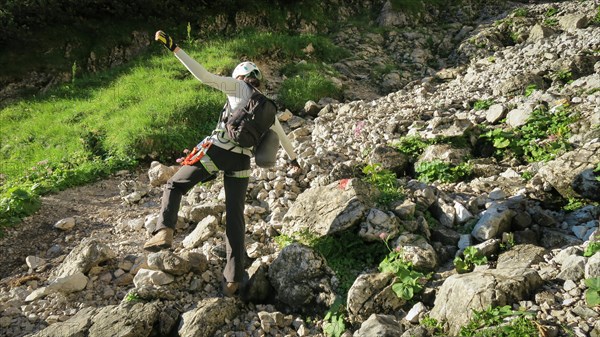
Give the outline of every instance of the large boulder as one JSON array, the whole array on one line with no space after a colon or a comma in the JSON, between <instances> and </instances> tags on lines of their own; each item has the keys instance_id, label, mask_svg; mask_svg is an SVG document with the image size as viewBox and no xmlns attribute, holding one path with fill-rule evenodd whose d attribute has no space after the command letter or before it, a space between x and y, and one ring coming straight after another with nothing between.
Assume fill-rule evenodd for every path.
<instances>
[{"instance_id":1,"label":"large boulder","mask_svg":"<svg viewBox=\"0 0 600 337\"><path fill-rule=\"evenodd\" d=\"M55 279L72 275L80 272L85 274L93 267L116 256L113 250L105 244L93 239L89 238L83 240L80 244L71 251L60 266L51 272L50 279Z\"/></svg>"},{"instance_id":2,"label":"large boulder","mask_svg":"<svg viewBox=\"0 0 600 337\"><path fill-rule=\"evenodd\" d=\"M395 275L388 273L374 273L372 274L365 274L359 275L349 290L347 297L347 308L352 317L352 320L361 321L373 314L380 313L392 313L400 309L406 302L406 301L396 295L392 288Z\"/></svg>"},{"instance_id":3,"label":"large boulder","mask_svg":"<svg viewBox=\"0 0 600 337\"><path fill-rule=\"evenodd\" d=\"M275 290L279 301L292 308L298 310L310 310L327 309L333 304L335 297L332 284L334 275L333 271L328 267L324 258L313 250L300 244L295 243L285 247L279 254L277 258L273 261L269 269L269 279Z\"/></svg>"},{"instance_id":4,"label":"large boulder","mask_svg":"<svg viewBox=\"0 0 600 337\"><path fill-rule=\"evenodd\" d=\"M343 231L358 224L364 217L373 205L375 190L368 184L358 179L344 179L325 186L314 187L301 193L282 220L286 223L282 230L283 234L293 236L297 233L307 230L314 234L325 235Z\"/></svg>"},{"instance_id":5,"label":"large boulder","mask_svg":"<svg viewBox=\"0 0 600 337\"><path fill-rule=\"evenodd\" d=\"M181 322L178 330L179 336L194 337L205 337L214 336L218 328L223 325L228 321L233 319L238 315L240 308L240 304L233 298L208 298L199 302L196 308L190 311L183 313L181 317Z\"/></svg>"},{"instance_id":6,"label":"large boulder","mask_svg":"<svg viewBox=\"0 0 600 337\"><path fill-rule=\"evenodd\" d=\"M445 321L449 322L449 335L457 335L460 328L468 323L473 315L473 310L483 311L489 307L509 305L528 298L544 282L535 270L527 268L493 269L449 276L439 290L430 315L439 321Z\"/></svg>"}]
</instances>

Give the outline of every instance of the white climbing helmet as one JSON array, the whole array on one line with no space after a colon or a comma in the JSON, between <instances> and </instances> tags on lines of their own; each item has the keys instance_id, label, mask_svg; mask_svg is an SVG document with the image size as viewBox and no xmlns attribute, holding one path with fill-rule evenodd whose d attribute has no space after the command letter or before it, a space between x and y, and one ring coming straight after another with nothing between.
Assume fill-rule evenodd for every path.
<instances>
[{"instance_id":1,"label":"white climbing helmet","mask_svg":"<svg viewBox=\"0 0 600 337\"><path fill-rule=\"evenodd\" d=\"M246 76L252 73L254 77L260 80L262 77L262 75L255 63L251 62L241 62L243 63L238 64L234 70L232 74L232 78L237 78L239 76Z\"/></svg>"}]
</instances>

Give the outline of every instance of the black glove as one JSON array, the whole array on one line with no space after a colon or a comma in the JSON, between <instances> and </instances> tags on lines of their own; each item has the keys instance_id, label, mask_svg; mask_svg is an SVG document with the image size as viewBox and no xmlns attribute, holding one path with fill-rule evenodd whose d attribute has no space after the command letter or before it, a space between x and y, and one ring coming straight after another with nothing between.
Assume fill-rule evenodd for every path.
<instances>
[{"instance_id":1,"label":"black glove","mask_svg":"<svg viewBox=\"0 0 600 337\"><path fill-rule=\"evenodd\" d=\"M171 51L174 51L177 46L177 45L169 35L164 32L160 30L156 32L155 39L157 41L164 45L165 47Z\"/></svg>"}]
</instances>

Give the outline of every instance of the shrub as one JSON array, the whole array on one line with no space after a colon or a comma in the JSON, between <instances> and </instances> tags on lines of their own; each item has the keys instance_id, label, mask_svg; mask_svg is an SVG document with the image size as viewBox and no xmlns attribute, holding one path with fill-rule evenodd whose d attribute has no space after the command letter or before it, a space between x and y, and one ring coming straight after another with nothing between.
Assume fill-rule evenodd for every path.
<instances>
[{"instance_id":1,"label":"shrub","mask_svg":"<svg viewBox=\"0 0 600 337\"><path fill-rule=\"evenodd\" d=\"M592 241L594 242L590 242L584 251L583 256L586 257L590 257L600 251L600 241Z\"/></svg>"},{"instance_id":2,"label":"shrub","mask_svg":"<svg viewBox=\"0 0 600 337\"><path fill-rule=\"evenodd\" d=\"M529 97L534 91L538 89L536 84L530 84L525 88L525 92L524 93L525 97Z\"/></svg>"},{"instance_id":3,"label":"shrub","mask_svg":"<svg viewBox=\"0 0 600 337\"><path fill-rule=\"evenodd\" d=\"M458 256L452 261L458 273L464 273L472 271L476 265L482 265L488 262L486 257L481 255L477 248L473 246L468 246L470 247L466 247L463 253L464 259Z\"/></svg>"},{"instance_id":4,"label":"shrub","mask_svg":"<svg viewBox=\"0 0 600 337\"><path fill-rule=\"evenodd\" d=\"M379 265L380 272L385 273L391 273L396 275L392 289L398 297L408 301L410 300L423 289L422 283L426 280L425 275L417 271L413 270L411 263L404 260L400 249L391 249L388 244L388 237L382 237L389 251L388 255L384 259Z\"/></svg>"},{"instance_id":5,"label":"shrub","mask_svg":"<svg viewBox=\"0 0 600 337\"><path fill-rule=\"evenodd\" d=\"M494 104L494 101L490 99L486 100L478 100L474 103L473 108L476 110L487 110L490 106Z\"/></svg>"},{"instance_id":6,"label":"shrub","mask_svg":"<svg viewBox=\"0 0 600 337\"><path fill-rule=\"evenodd\" d=\"M422 154L424 150L431 143L418 136L409 136L400 138L396 143L392 144L398 151L405 154L410 156L411 158L415 158Z\"/></svg>"},{"instance_id":7,"label":"shrub","mask_svg":"<svg viewBox=\"0 0 600 337\"><path fill-rule=\"evenodd\" d=\"M521 8L518 8L513 12L515 17L526 17L529 13L528 9L523 7L519 7Z\"/></svg>"},{"instance_id":8,"label":"shrub","mask_svg":"<svg viewBox=\"0 0 600 337\"><path fill-rule=\"evenodd\" d=\"M585 293L586 304L590 307L600 306L600 277L585 279L585 283L588 288Z\"/></svg>"},{"instance_id":9,"label":"shrub","mask_svg":"<svg viewBox=\"0 0 600 337\"><path fill-rule=\"evenodd\" d=\"M454 183L465 179L470 176L472 172L469 164L463 163L456 165L450 164L437 159L429 162L421 162L415 166L415 171L417 174L417 179L426 183L437 181L444 183Z\"/></svg>"},{"instance_id":10,"label":"shrub","mask_svg":"<svg viewBox=\"0 0 600 337\"><path fill-rule=\"evenodd\" d=\"M386 169L383 169L380 164L371 164L363 167L363 173L367 176L363 179L377 188L380 193L377 202L382 205L386 205L402 198L402 192L397 180L396 175L392 172Z\"/></svg>"},{"instance_id":11,"label":"shrub","mask_svg":"<svg viewBox=\"0 0 600 337\"><path fill-rule=\"evenodd\" d=\"M496 129L490 130L484 133L483 137L489 139L496 150L495 155L499 158L506 158L507 154L511 154L518 158L530 162L547 161L553 159L559 154L563 153L572 147L568 141L571 131L569 126L577 117L566 108L562 108L556 109L553 113L544 108L538 108L533 111L526 124L512 130Z\"/></svg>"},{"instance_id":12,"label":"shrub","mask_svg":"<svg viewBox=\"0 0 600 337\"><path fill-rule=\"evenodd\" d=\"M513 311L509 305L499 307L493 307L491 306L484 310L478 311L474 310L472 318L468 324L460 329L460 336L496 337L510 337L537 336L539 333L536 325L531 320L524 316L530 313L519 312ZM505 325L501 325L505 320L512 316L518 316ZM497 325L501 326L493 327Z\"/></svg>"},{"instance_id":13,"label":"shrub","mask_svg":"<svg viewBox=\"0 0 600 337\"><path fill-rule=\"evenodd\" d=\"M327 312L324 318L323 331L327 337L340 337L344 333L346 329L345 320L345 308L342 301L337 297L333 305Z\"/></svg>"}]
</instances>

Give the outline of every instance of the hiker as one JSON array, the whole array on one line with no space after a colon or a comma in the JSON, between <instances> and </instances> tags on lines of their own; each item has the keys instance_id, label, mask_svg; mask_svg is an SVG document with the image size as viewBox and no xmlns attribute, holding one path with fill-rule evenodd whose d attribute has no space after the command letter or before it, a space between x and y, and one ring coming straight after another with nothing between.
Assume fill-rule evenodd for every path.
<instances>
[{"instance_id":1,"label":"hiker","mask_svg":"<svg viewBox=\"0 0 600 337\"><path fill-rule=\"evenodd\" d=\"M233 296L240 288L244 275L244 261L247 257L244 243L245 235L244 204L251 170L250 160L253 153L252 148L247 148L236 145L228 134L224 120L247 105L252 95L260 85L261 72L253 62L241 62L234 70L231 77L219 76L209 72L174 43L171 37L162 31L156 31L155 40L162 44L173 53L194 76L203 83L226 93L227 101L215 131L195 148L201 156L188 156L187 160L191 158L199 158L198 162L190 161L184 164L167 183L164 189L157 226L152 237L144 244L144 250L157 251L171 247L179 209L182 196L199 183L213 179L219 171L224 171L224 181L226 212L226 228L225 232L226 254L226 263L223 273L223 295ZM277 136L276 151L280 141L290 159L292 177L298 175L301 171L291 144L278 120L274 117L274 123L270 128Z\"/></svg>"}]
</instances>

